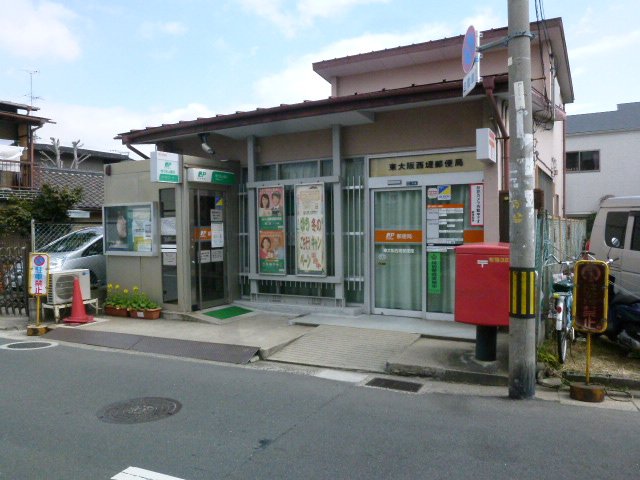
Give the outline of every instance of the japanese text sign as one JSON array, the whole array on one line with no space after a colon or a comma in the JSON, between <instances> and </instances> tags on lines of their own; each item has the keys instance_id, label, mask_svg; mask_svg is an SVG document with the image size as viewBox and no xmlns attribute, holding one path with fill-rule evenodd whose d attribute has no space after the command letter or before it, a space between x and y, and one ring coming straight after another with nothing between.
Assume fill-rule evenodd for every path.
<instances>
[{"instance_id":1,"label":"japanese text sign","mask_svg":"<svg viewBox=\"0 0 640 480\"><path fill-rule=\"evenodd\" d=\"M576 263L574 275L574 302L573 309L574 323L577 330L590 333L600 333L606 330L607 326L608 285L609 267L605 262L596 260L581 260Z\"/></svg>"},{"instance_id":2,"label":"japanese text sign","mask_svg":"<svg viewBox=\"0 0 640 480\"><path fill-rule=\"evenodd\" d=\"M49 266L49 255L42 253L31 253L29 259L29 295L47 295L47 285Z\"/></svg>"}]
</instances>

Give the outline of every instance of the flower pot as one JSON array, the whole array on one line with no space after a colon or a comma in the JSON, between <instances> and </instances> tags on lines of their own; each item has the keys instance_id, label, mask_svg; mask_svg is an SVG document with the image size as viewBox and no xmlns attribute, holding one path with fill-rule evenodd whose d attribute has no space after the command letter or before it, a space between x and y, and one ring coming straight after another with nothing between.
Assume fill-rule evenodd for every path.
<instances>
[{"instance_id":1,"label":"flower pot","mask_svg":"<svg viewBox=\"0 0 640 480\"><path fill-rule=\"evenodd\" d=\"M126 308L120 307L108 306L104 306L104 313L107 315L111 316L126 317L128 316L128 312Z\"/></svg>"},{"instance_id":2,"label":"flower pot","mask_svg":"<svg viewBox=\"0 0 640 480\"><path fill-rule=\"evenodd\" d=\"M129 316L133 318L148 319L156 319L160 318L161 308L154 309L137 310L129 309Z\"/></svg>"}]
</instances>

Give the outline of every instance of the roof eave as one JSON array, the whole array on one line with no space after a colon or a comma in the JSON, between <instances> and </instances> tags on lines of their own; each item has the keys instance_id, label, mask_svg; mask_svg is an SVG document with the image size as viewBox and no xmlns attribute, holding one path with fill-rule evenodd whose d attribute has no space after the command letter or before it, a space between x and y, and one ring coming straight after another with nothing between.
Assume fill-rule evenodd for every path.
<instances>
[{"instance_id":1,"label":"roof eave","mask_svg":"<svg viewBox=\"0 0 640 480\"><path fill-rule=\"evenodd\" d=\"M429 101L461 99L462 80L380 91L299 103L251 111L181 122L122 133L116 136L124 144L151 144L177 137L187 136L205 132L214 133L239 127L257 126L270 123L288 120L298 120L344 112L365 111L377 108L390 107ZM506 75L495 77L499 83L506 83Z\"/></svg>"}]
</instances>

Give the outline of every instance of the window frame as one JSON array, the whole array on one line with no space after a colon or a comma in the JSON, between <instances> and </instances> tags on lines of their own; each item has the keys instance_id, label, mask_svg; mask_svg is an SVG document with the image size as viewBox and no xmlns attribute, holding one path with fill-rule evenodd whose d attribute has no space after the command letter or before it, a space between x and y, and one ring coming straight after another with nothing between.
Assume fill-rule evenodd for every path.
<instances>
[{"instance_id":1,"label":"window frame","mask_svg":"<svg viewBox=\"0 0 640 480\"><path fill-rule=\"evenodd\" d=\"M565 171L568 173L577 173L596 172L600 172L600 150L595 149L593 150L583 150L567 151L565 154ZM582 158L583 154L596 154L593 156L597 157L597 168L589 169L582 169L582 163L588 160ZM568 160L570 155L575 155L578 157L576 158L577 168L575 169L568 169Z\"/></svg>"}]
</instances>

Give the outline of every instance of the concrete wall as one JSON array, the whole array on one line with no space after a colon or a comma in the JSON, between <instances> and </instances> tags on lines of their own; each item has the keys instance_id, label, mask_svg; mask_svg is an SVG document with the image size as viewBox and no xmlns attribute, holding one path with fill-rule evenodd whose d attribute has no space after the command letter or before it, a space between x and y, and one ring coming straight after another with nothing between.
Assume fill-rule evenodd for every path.
<instances>
[{"instance_id":1,"label":"concrete wall","mask_svg":"<svg viewBox=\"0 0 640 480\"><path fill-rule=\"evenodd\" d=\"M585 215L597 211L601 199L606 196L640 195L640 184L638 180L638 152L640 152L640 131L626 132L599 133L589 134L576 134L567 137L567 152L576 151L600 150L600 170L589 172L569 172L566 175L567 204L566 215L571 216Z\"/></svg>"}]
</instances>

